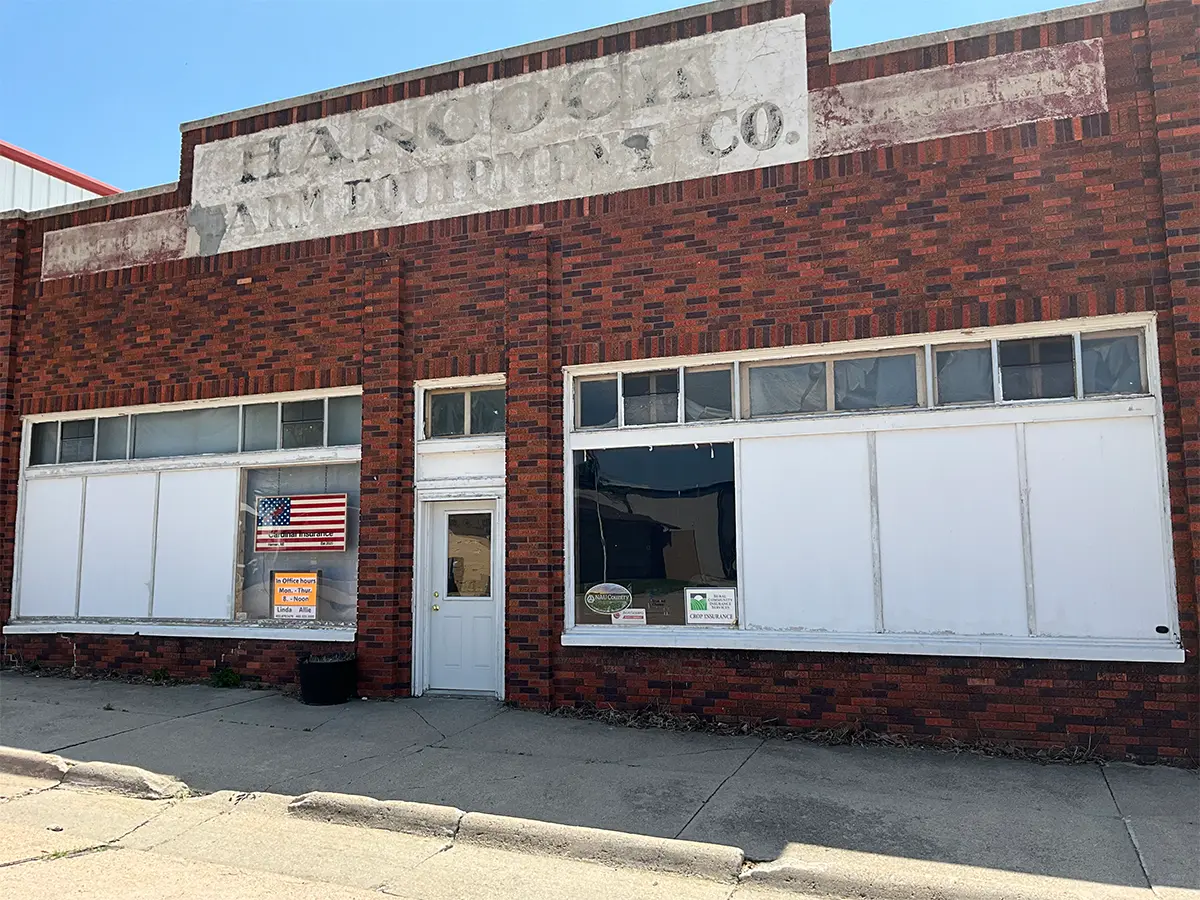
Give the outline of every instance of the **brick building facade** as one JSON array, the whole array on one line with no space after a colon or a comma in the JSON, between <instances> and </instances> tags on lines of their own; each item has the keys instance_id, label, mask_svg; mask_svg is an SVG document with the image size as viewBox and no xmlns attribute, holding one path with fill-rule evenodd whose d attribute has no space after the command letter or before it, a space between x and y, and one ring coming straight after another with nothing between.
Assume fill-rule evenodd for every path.
<instances>
[{"instance_id":1,"label":"brick building facade","mask_svg":"<svg viewBox=\"0 0 1200 900\"><path fill-rule=\"evenodd\" d=\"M429 392L470 389L476 376L504 376L504 430L496 514L502 522L501 695L530 708L590 702L814 728L853 723L918 739L995 740L1033 749L1088 745L1106 756L1194 760L1200 735L1197 593L1200 588L1200 145L1196 41L1199 6L1186 0L1110 0L1020 20L830 54L828 6L821 0L775 0L739 6L724 1L589 34L184 126L179 184L32 214L0 214L0 426L8 437L0 464L0 615L5 660L200 677L223 665L269 683L293 682L299 656L354 647L363 695L404 695L433 687L422 603L419 468ZM1080 329L1105 316L1122 332L1147 321L1148 392L1159 404L1177 619L1161 654L1059 649L1049 658L930 643L759 645L655 638L648 623L624 647L580 637L566 592L575 520L564 514L572 461L564 401L577 382L605 371L642 372L650 360L716 360L746 367L792 348L890 347L996 328L994 340ZM811 155L798 161L446 217L206 252L195 250L197 150L220 142L639 50L804 16ZM155 625L144 619L28 615L13 599L32 425L92 412L235 398L335 396L362 387L356 619L352 634L253 632L251 623ZM1016 112L986 108L939 135L938 112L850 121L831 114L861 86L901 76L976 79L985 63L1005 78L1022 52L1101 45L1104 107L1025 99ZM146 220L185 228L151 240L127 230ZM54 234L87 236L91 257L49 240ZM430 492L434 505L466 495Z\"/></svg>"}]
</instances>

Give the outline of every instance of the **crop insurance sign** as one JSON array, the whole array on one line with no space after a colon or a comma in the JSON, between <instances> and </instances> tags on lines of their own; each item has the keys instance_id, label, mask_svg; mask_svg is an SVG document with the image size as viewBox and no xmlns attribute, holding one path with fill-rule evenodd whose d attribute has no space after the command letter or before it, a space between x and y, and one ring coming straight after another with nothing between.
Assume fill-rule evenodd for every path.
<instances>
[{"instance_id":1,"label":"crop insurance sign","mask_svg":"<svg viewBox=\"0 0 1200 900\"><path fill-rule=\"evenodd\" d=\"M809 157L808 98L804 16L800 15L631 51L204 144L196 147L190 224L199 234L201 253L214 253L616 191L803 160Z\"/></svg>"}]
</instances>

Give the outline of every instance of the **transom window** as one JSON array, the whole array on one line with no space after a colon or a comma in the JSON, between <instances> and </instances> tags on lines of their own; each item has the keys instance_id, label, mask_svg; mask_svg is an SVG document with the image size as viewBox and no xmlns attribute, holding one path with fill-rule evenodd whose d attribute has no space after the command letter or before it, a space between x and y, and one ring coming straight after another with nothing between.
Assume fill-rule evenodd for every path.
<instances>
[{"instance_id":1,"label":"transom window","mask_svg":"<svg viewBox=\"0 0 1200 900\"><path fill-rule=\"evenodd\" d=\"M574 425L577 430L634 427L734 419L750 419L1069 399L1148 393L1143 332L1139 331L1077 332L1025 338L967 341L960 344L926 344L874 353L842 353L829 356L738 360L730 364L577 377L574 381Z\"/></svg>"},{"instance_id":2,"label":"transom window","mask_svg":"<svg viewBox=\"0 0 1200 900\"><path fill-rule=\"evenodd\" d=\"M505 429L505 389L496 385L478 388L438 391L430 391L425 394L425 422L424 437L429 438L450 438L476 435L502 434Z\"/></svg>"},{"instance_id":3,"label":"transom window","mask_svg":"<svg viewBox=\"0 0 1200 900\"><path fill-rule=\"evenodd\" d=\"M135 414L99 415L93 418L35 422L32 426L28 464L32 466L160 458L317 447L353 446L361 443L362 403L361 395L344 395L294 401L234 404Z\"/></svg>"}]
</instances>

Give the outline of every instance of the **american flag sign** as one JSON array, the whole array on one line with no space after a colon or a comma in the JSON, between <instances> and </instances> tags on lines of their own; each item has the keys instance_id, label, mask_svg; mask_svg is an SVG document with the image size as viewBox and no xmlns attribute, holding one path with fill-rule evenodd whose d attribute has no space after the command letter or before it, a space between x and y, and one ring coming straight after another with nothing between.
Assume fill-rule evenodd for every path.
<instances>
[{"instance_id":1,"label":"american flag sign","mask_svg":"<svg viewBox=\"0 0 1200 900\"><path fill-rule=\"evenodd\" d=\"M258 499L255 538L255 552L305 552L344 551L346 547L347 494L327 494L323 495L301 495L286 497L262 497Z\"/></svg>"}]
</instances>

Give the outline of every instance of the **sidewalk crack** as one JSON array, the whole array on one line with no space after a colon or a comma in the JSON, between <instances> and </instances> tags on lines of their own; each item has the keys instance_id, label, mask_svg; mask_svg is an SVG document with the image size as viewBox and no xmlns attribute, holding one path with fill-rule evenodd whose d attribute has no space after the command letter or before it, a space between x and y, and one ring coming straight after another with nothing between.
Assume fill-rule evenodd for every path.
<instances>
[{"instance_id":1,"label":"sidewalk crack","mask_svg":"<svg viewBox=\"0 0 1200 900\"><path fill-rule=\"evenodd\" d=\"M675 836L677 840L721 789L724 785L738 773L761 748L766 743L766 739L760 739L759 743L749 755L728 775L723 779L701 804Z\"/></svg>"},{"instance_id":2,"label":"sidewalk crack","mask_svg":"<svg viewBox=\"0 0 1200 900\"><path fill-rule=\"evenodd\" d=\"M1131 818L1124 814L1116 797L1103 765L1100 765L1100 772L1105 784L1136 855L1140 868L1148 886L1154 896L1161 896L1150 877L1142 850L1132 828Z\"/></svg>"},{"instance_id":3,"label":"sidewalk crack","mask_svg":"<svg viewBox=\"0 0 1200 900\"><path fill-rule=\"evenodd\" d=\"M257 701L264 698L258 697L254 697L210 709L199 710L182 715L165 717L161 721L143 724L109 734L93 737L44 752L56 753L113 737L127 734L147 728L151 728L169 722L175 722L191 717Z\"/></svg>"}]
</instances>

